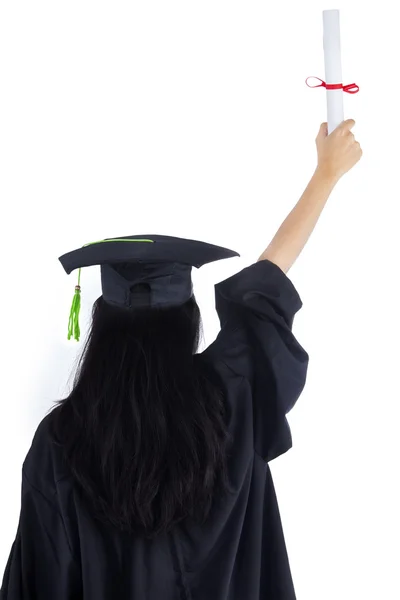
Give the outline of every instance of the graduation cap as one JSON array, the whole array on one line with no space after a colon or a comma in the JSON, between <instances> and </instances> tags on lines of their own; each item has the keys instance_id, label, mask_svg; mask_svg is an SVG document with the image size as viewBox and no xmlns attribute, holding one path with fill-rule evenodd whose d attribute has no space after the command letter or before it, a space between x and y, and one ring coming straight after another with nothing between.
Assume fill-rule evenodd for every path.
<instances>
[{"instance_id":1,"label":"graduation cap","mask_svg":"<svg viewBox=\"0 0 400 600\"><path fill-rule=\"evenodd\" d=\"M222 247L199 241L163 235L140 235L106 239L91 243L61 256L59 260L68 274L79 267L78 281L71 309L68 332L68 340L73 336L78 342L80 337L79 318L81 299L81 288L80 284L81 268L96 265L101 265L101 282L103 299L109 304L126 308L143 307L165 307L183 304L193 295L193 287L191 277L191 270L193 266L197 268L211 262L240 255L236 252Z\"/></svg>"}]
</instances>

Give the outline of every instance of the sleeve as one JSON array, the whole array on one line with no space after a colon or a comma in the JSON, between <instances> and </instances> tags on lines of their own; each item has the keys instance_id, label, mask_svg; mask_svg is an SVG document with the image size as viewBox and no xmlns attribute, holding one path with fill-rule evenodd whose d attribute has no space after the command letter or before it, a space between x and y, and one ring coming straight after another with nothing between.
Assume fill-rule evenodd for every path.
<instances>
[{"instance_id":1,"label":"sleeve","mask_svg":"<svg viewBox=\"0 0 400 600\"><path fill-rule=\"evenodd\" d=\"M20 518L16 537L14 541L5 571L0 596L0 600L69 600L82 598L78 565L72 556L61 516L55 503L48 499L37 489L30 484L25 473L23 473L21 507Z\"/></svg>"},{"instance_id":2,"label":"sleeve","mask_svg":"<svg viewBox=\"0 0 400 600\"><path fill-rule=\"evenodd\" d=\"M216 347L221 359L236 373L246 379L250 385L253 404L255 450L265 461L270 461L290 449L292 445L291 433L286 416L298 399L305 385L309 356L293 335L292 328L295 315L302 306L301 300L292 282L278 266L266 259L253 264L215 286L216 306L221 325L221 330L217 339Z\"/></svg>"}]
</instances>

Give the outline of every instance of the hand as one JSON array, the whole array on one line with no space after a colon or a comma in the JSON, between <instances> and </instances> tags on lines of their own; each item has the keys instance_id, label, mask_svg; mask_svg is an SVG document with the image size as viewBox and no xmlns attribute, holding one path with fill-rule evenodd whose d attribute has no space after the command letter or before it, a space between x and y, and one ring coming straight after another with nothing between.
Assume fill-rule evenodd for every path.
<instances>
[{"instance_id":1,"label":"hand","mask_svg":"<svg viewBox=\"0 0 400 600\"><path fill-rule=\"evenodd\" d=\"M354 135L350 130L356 124L352 118L344 121L332 132L328 136L327 126L326 122L322 123L318 134L316 138L316 142L318 157L318 163L317 170L325 176L336 181L337 181L355 165L360 159L362 155L362 151L359 142L356 141Z\"/></svg>"}]
</instances>

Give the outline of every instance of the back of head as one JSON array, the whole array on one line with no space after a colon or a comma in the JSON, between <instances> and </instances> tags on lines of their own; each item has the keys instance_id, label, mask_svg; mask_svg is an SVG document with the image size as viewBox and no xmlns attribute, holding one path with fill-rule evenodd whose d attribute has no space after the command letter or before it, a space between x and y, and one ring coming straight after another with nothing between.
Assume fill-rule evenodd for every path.
<instances>
[{"instance_id":1,"label":"back of head","mask_svg":"<svg viewBox=\"0 0 400 600\"><path fill-rule=\"evenodd\" d=\"M194 359L201 333L200 311L194 296L183 305L165 308L126 309L107 304L101 296L94 305L91 329L78 368L72 393L52 411L52 429L55 440L62 445L65 457L78 488L95 516L121 530L152 537L169 530L177 523L188 517L204 523L210 511L215 493L229 491L226 457L228 437L225 425L223 396L206 365Z\"/></svg>"}]
</instances>

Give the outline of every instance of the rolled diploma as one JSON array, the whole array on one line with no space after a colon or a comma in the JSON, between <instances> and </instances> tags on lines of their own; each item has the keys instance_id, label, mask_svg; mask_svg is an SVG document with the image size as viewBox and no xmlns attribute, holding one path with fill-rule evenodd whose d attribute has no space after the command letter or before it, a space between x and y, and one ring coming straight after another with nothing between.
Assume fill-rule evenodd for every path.
<instances>
[{"instance_id":1,"label":"rolled diploma","mask_svg":"<svg viewBox=\"0 0 400 600\"><path fill-rule=\"evenodd\" d=\"M341 49L340 32L340 17L339 10L323 10L323 41L325 69L325 81L329 84L335 84L342 83ZM344 119L343 92L342 88L337 90L326 90L327 104L327 111L328 133L329 135Z\"/></svg>"}]
</instances>

